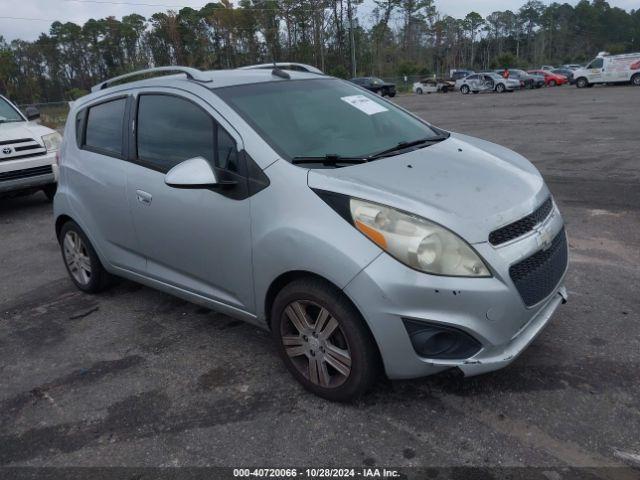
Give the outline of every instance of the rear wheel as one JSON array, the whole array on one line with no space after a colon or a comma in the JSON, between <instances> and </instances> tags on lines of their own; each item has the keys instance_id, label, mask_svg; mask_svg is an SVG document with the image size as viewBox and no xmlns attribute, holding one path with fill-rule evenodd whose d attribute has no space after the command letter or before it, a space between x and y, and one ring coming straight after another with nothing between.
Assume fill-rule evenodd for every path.
<instances>
[{"instance_id":1,"label":"rear wheel","mask_svg":"<svg viewBox=\"0 0 640 480\"><path fill-rule=\"evenodd\" d=\"M470 89L468 85L462 85L460 89L461 93L466 94L468 94L470 91Z\"/></svg>"},{"instance_id":2,"label":"rear wheel","mask_svg":"<svg viewBox=\"0 0 640 480\"><path fill-rule=\"evenodd\" d=\"M378 367L378 353L372 338L359 313L338 289L318 279L309 278L295 281L286 286L276 297L271 313L271 323L272 333L282 359L294 377L308 390L324 398L335 401L348 401L361 395L369 389L377 377Z\"/></svg>"},{"instance_id":3,"label":"rear wheel","mask_svg":"<svg viewBox=\"0 0 640 480\"><path fill-rule=\"evenodd\" d=\"M59 235L59 243L61 247L62 254L65 265L70 276L76 287L85 292L90 293L96 293L104 289L110 284L112 277L104 268L99 259L93 247L84 233L74 221L69 221L63 225Z\"/></svg>"},{"instance_id":4,"label":"rear wheel","mask_svg":"<svg viewBox=\"0 0 640 480\"><path fill-rule=\"evenodd\" d=\"M581 77L576 80L576 84L577 88L583 88L588 87L589 84L586 78L585 77Z\"/></svg>"},{"instance_id":5,"label":"rear wheel","mask_svg":"<svg viewBox=\"0 0 640 480\"><path fill-rule=\"evenodd\" d=\"M51 202L53 201L55 194L57 190L57 184L52 184L45 186L43 189L43 191L46 196L48 201Z\"/></svg>"},{"instance_id":6,"label":"rear wheel","mask_svg":"<svg viewBox=\"0 0 640 480\"><path fill-rule=\"evenodd\" d=\"M631 79L631 84L635 86L640 86L640 73L637 73L633 75Z\"/></svg>"},{"instance_id":7,"label":"rear wheel","mask_svg":"<svg viewBox=\"0 0 640 480\"><path fill-rule=\"evenodd\" d=\"M416 93L422 95L423 93L423 92L422 88L417 88L416 91Z\"/></svg>"}]
</instances>

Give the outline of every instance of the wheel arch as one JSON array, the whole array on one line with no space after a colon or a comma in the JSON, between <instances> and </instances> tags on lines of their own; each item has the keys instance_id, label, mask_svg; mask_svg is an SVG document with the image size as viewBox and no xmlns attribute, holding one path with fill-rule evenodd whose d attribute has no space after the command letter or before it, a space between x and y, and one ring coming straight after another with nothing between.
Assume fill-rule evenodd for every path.
<instances>
[{"instance_id":1,"label":"wheel arch","mask_svg":"<svg viewBox=\"0 0 640 480\"><path fill-rule=\"evenodd\" d=\"M61 214L56 218L55 223L55 228L56 238L59 238L61 230L64 224L70 221L74 221L73 218L68 215L64 214Z\"/></svg>"}]
</instances>

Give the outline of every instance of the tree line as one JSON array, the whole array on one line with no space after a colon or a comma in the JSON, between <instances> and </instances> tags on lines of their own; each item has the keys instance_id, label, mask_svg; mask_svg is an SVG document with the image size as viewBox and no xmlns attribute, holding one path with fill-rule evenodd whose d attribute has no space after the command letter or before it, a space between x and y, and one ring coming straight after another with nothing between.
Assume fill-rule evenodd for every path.
<instances>
[{"instance_id":1,"label":"tree line","mask_svg":"<svg viewBox=\"0 0 640 480\"><path fill-rule=\"evenodd\" d=\"M363 15L363 0L242 0L234 5L228 0L204 5L200 10L190 8L156 13L147 18L137 14L89 20L83 24L52 22L48 33L42 33L36 41L15 40L8 42L0 35L0 91L19 103L45 102L73 99L85 93L98 81L137 69L162 65L188 65L203 69L223 69L276 60L296 61L315 65L330 74L346 78L355 75L397 76L434 74L445 77L450 68L466 67L476 69L584 62L603 49L612 53L640 50L640 9L628 11L611 6L604 0L582 0L575 5L554 3L547 5L538 0L528 0L516 11L495 11L485 18L473 11L461 19L438 13L433 0L374 0L372 14Z\"/></svg>"}]
</instances>

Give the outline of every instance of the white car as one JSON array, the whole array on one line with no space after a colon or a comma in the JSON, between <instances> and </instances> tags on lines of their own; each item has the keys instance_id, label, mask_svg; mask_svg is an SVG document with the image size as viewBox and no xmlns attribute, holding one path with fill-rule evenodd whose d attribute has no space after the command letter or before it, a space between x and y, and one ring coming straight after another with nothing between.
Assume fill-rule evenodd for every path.
<instances>
[{"instance_id":1,"label":"white car","mask_svg":"<svg viewBox=\"0 0 640 480\"><path fill-rule=\"evenodd\" d=\"M414 83L412 89L414 93L419 94L427 94L440 92L442 93L446 93L454 88L454 83L452 82L430 78L426 78Z\"/></svg>"},{"instance_id":2,"label":"white car","mask_svg":"<svg viewBox=\"0 0 640 480\"><path fill-rule=\"evenodd\" d=\"M511 92L520 88L520 81L516 79L505 78L495 73L489 72L491 73L482 73L470 75L461 80L456 81L456 87L462 94L485 92L490 92L494 91L498 93Z\"/></svg>"},{"instance_id":3,"label":"white car","mask_svg":"<svg viewBox=\"0 0 640 480\"><path fill-rule=\"evenodd\" d=\"M27 108L27 117L11 102L0 94L0 196L9 196L32 193L42 189L50 201L56 192L57 172L56 155L63 137L57 132L35 122L40 117L39 112L33 107Z\"/></svg>"},{"instance_id":4,"label":"white car","mask_svg":"<svg viewBox=\"0 0 640 480\"><path fill-rule=\"evenodd\" d=\"M614 83L629 82L633 85L640 86L640 52L617 55L610 55L606 52L600 52L595 59L590 62L586 67L575 70L574 75L575 83L578 88L590 87L598 83Z\"/></svg>"}]
</instances>

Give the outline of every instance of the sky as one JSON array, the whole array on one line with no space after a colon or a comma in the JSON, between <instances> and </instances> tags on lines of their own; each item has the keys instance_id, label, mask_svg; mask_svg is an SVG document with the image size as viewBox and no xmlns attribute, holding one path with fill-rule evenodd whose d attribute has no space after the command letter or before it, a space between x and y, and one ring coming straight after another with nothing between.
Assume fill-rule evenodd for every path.
<instances>
[{"instance_id":1,"label":"sky","mask_svg":"<svg viewBox=\"0 0 640 480\"><path fill-rule=\"evenodd\" d=\"M35 40L41 32L47 32L53 20L70 21L81 24L90 18L103 18L107 16L121 17L135 12L148 18L155 12L171 9L177 10L186 5L198 10L210 0L0 0L0 36L9 41L18 38L25 40ZM438 12L456 17L462 17L472 10L480 13L483 17L497 10L516 10L527 0L435 0ZM630 10L640 8L640 0L609 0L610 5ZM371 15L373 1L365 0L364 6L359 7L359 15L365 19ZM574 5L578 0L565 0ZM543 0L546 4L552 0Z\"/></svg>"}]
</instances>

